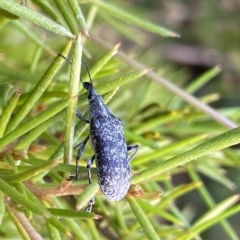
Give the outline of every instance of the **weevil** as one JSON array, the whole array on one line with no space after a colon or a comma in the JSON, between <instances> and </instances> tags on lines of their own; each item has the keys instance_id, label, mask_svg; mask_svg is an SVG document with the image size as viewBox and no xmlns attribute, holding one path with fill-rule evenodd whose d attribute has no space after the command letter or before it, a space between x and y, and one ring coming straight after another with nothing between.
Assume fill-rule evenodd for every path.
<instances>
[{"instance_id":1,"label":"weevil","mask_svg":"<svg viewBox=\"0 0 240 240\"><path fill-rule=\"evenodd\" d=\"M130 186L130 182L132 174L131 171L130 162L137 153L139 146L137 145L127 145L125 140L123 126L121 120L114 116L108 107L104 103L101 96L95 91L87 64L86 62L82 62L86 67L89 77L89 82L84 82L80 79L84 88L88 91L89 114L89 120L85 119L79 110L76 111L76 116L90 126L90 133L82 142L75 147L78 151L76 158L76 172L75 176L71 176L71 179L78 178L79 173L78 166L78 162L82 155L85 147L89 139L90 139L94 151L94 155L89 159L87 164L89 184L92 184L91 173L91 168L95 159L99 185L104 195L109 199L113 201L121 200L126 194ZM91 211L94 201L93 197L85 209L87 211ZM132 151L134 153L130 156L127 154Z\"/></svg>"}]
</instances>

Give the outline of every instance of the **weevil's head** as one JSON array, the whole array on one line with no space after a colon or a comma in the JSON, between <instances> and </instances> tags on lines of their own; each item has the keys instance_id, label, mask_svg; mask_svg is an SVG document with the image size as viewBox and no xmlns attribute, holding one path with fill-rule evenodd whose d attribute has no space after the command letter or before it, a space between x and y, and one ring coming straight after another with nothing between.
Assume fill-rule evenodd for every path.
<instances>
[{"instance_id":1,"label":"weevil's head","mask_svg":"<svg viewBox=\"0 0 240 240\"><path fill-rule=\"evenodd\" d=\"M98 95L95 90L91 82L83 82L83 86L88 92L88 99L90 100L97 96L98 96Z\"/></svg>"},{"instance_id":2,"label":"weevil's head","mask_svg":"<svg viewBox=\"0 0 240 240\"><path fill-rule=\"evenodd\" d=\"M83 87L88 91L93 88L92 84L89 82L83 82Z\"/></svg>"}]
</instances>

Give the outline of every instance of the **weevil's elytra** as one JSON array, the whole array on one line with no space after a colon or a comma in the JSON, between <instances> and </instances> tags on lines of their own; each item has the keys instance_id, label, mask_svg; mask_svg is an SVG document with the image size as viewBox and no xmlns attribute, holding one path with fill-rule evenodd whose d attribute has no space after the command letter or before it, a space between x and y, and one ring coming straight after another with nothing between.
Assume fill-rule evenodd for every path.
<instances>
[{"instance_id":1,"label":"weevil's elytra","mask_svg":"<svg viewBox=\"0 0 240 240\"><path fill-rule=\"evenodd\" d=\"M76 109L76 116L83 121L90 124L90 134L81 143L76 146L78 149L78 153L76 157L76 175L69 178L71 179L78 178L78 162L82 155L85 147L85 146L90 138L95 153L88 161L87 165L89 182L91 185L91 167L94 160L96 160L97 174L100 187L104 195L109 199L113 201L117 201L123 198L129 189L131 177L131 171L130 162L137 152L139 147L138 145L131 145L127 146L124 135L122 123L119 119L114 116L110 110L104 103L100 95L98 95L93 86L89 70L85 61L81 61L86 67L89 77L90 82L84 82L80 79L83 84L83 87L88 91L89 111L89 120L85 119L81 113ZM90 211L94 203L94 199L91 199L85 210ZM128 155L129 151L134 151L130 158ZM64 58L71 64L71 62L60 54L58 55Z\"/></svg>"},{"instance_id":2,"label":"weevil's elytra","mask_svg":"<svg viewBox=\"0 0 240 240\"><path fill-rule=\"evenodd\" d=\"M90 138L94 149L97 169L98 179L101 188L106 197L113 201L121 200L126 194L128 190L130 185L131 173L130 163L128 158L127 147L123 133L123 129L121 121L115 117L113 115L108 108L104 105L100 96L95 93L94 94L90 93L89 104L90 132Z\"/></svg>"}]
</instances>

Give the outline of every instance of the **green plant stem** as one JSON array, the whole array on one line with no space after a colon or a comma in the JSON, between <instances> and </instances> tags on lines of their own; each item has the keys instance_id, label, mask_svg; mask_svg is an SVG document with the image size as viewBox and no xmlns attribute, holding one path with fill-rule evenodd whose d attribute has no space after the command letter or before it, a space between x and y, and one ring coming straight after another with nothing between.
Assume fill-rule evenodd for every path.
<instances>
[{"instance_id":1,"label":"green plant stem","mask_svg":"<svg viewBox=\"0 0 240 240\"><path fill-rule=\"evenodd\" d=\"M81 35L78 35L77 41L75 46L71 67L71 72L69 81L68 94L68 105L66 111L65 137L64 146L64 163L71 163L72 159L73 141L75 122L75 118L77 106L77 102L78 100L76 96L78 96L81 70L82 50L82 42Z\"/></svg>"}]
</instances>

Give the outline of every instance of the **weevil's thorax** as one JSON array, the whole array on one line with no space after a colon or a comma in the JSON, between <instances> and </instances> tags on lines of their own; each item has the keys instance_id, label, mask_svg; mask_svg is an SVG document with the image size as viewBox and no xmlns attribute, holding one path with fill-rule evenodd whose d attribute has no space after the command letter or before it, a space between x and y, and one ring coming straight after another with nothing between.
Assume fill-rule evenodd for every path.
<instances>
[{"instance_id":1,"label":"weevil's thorax","mask_svg":"<svg viewBox=\"0 0 240 240\"><path fill-rule=\"evenodd\" d=\"M89 110L89 115L90 119L95 118L96 118L99 116L109 116L113 114L110 111L103 102L102 97L99 95L97 93L92 85L88 83L84 83L85 85L84 87L86 88L88 92Z\"/></svg>"}]
</instances>

